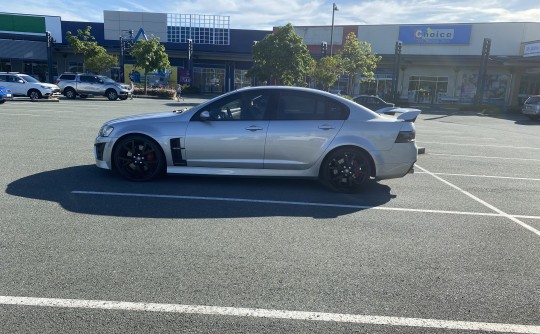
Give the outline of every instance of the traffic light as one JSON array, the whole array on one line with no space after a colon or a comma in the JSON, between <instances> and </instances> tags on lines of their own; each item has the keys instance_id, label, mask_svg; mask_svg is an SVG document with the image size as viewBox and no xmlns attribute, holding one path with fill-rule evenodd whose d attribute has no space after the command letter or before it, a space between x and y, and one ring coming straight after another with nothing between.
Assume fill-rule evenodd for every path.
<instances>
[{"instance_id":1,"label":"traffic light","mask_svg":"<svg viewBox=\"0 0 540 334\"><path fill-rule=\"evenodd\" d=\"M327 51L327 42L323 41L322 43L321 41L321 53L324 55L326 55Z\"/></svg>"},{"instance_id":2,"label":"traffic light","mask_svg":"<svg viewBox=\"0 0 540 334\"><path fill-rule=\"evenodd\" d=\"M191 59L193 51L193 40L191 39L186 40L188 41L188 59Z\"/></svg>"},{"instance_id":3,"label":"traffic light","mask_svg":"<svg viewBox=\"0 0 540 334\"><path fill-rule=\"evenodd\" d=\"M402 50L402 42L400 41L396 41L395 52L396 55L400 55Z\"/></svg>"}]
</instances>

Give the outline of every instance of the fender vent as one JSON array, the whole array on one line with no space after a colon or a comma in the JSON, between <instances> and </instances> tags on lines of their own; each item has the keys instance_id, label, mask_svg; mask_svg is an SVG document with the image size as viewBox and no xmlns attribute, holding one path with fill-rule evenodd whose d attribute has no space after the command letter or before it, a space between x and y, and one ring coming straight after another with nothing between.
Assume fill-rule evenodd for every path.
<instances>
[{"instance_id":1,"label":"fender vent","mask_svg":"<svg viewBox=\"0 0 540 334\"><path fill-rule=\"evenodd\" d=\"M185 166L188 164L187 163L183 157L182 154L181 142L181 138L172 138L171 140L170 138L171 156L172 156L173 164L176 166Z\"/></svg>"}]
</instances>

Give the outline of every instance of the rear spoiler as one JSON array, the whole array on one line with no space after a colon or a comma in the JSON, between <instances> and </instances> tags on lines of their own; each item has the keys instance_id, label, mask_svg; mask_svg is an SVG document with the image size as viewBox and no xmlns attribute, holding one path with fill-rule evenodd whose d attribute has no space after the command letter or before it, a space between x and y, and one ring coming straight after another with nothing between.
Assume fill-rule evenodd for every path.
<instances>
[{"instance_id":1,"label":"rear spoiler","mask_svg":"<svg viewBox=\"0 0 540 334\"><path fill-rule=\"evenodd\" d=\"M415 122L416 119L421 112L421 110L417 109L411 109L408 111L406 111L400 114L397 118L398 119L400 119L406 122Z\"/></svg>"}]
</instances>

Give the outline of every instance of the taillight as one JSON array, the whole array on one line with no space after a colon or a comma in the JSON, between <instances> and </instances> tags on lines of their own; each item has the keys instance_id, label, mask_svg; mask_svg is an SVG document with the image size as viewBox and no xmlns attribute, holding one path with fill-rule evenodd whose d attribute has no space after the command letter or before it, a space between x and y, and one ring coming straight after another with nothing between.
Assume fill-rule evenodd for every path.
<instances>
[{"instance_id":1,"label":"taillight","mask_svg":"<svg viewBox=\"0 0 540 334\"><path fill-rule=\"evenodd\" d=\"M400 131L395 141L395 143L407 143L414 142L415 140L415 132L414 130L412 131Z\"/></svg>"}]
</instances>

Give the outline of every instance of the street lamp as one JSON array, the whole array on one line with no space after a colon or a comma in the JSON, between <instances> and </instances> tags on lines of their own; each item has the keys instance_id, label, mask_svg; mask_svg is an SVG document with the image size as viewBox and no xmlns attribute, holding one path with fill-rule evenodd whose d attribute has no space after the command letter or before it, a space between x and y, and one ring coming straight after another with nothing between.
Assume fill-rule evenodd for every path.
<instances>
[{"instance_id":1,"label":"street lamp","mask_svg":"<svg viewBox=\"0 0 540 334\"><path fill-rule=\"evenodd\" d=\"M338 11L339 9L335 2L334 4L333 2L332 20L331 32L330 43L330 56L333 56L333 43L334 25L334 17L335 11Z\"/></svg>"}]
</instances>

